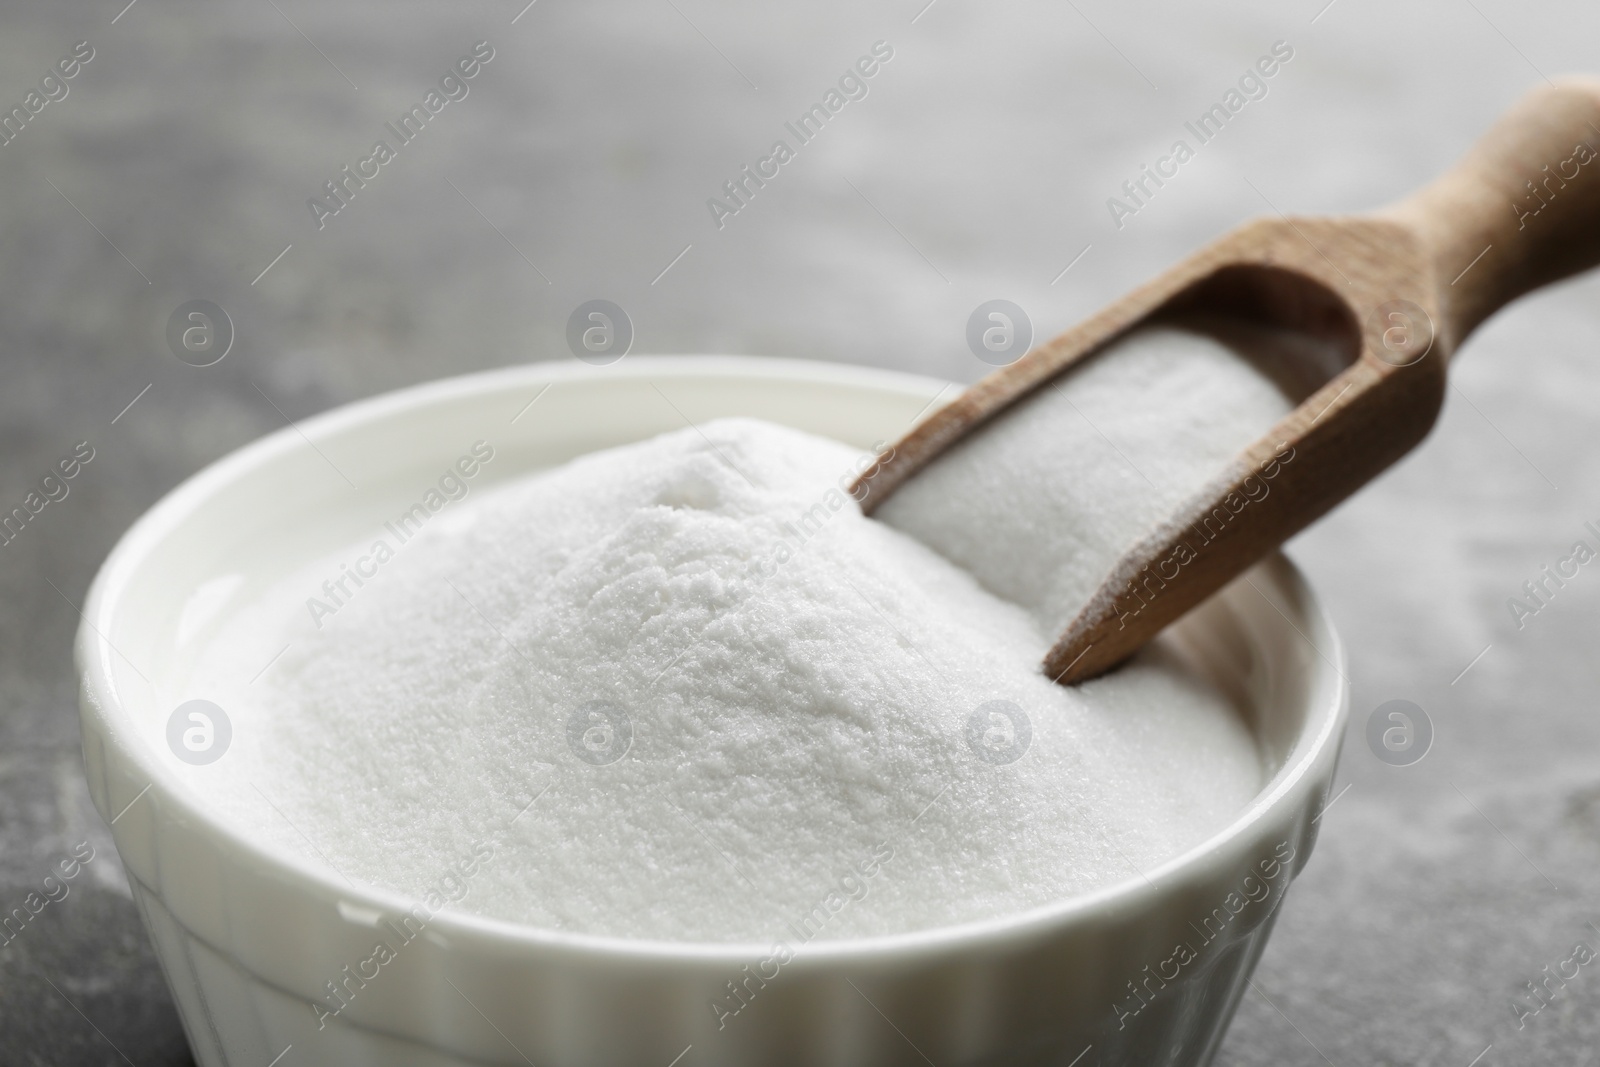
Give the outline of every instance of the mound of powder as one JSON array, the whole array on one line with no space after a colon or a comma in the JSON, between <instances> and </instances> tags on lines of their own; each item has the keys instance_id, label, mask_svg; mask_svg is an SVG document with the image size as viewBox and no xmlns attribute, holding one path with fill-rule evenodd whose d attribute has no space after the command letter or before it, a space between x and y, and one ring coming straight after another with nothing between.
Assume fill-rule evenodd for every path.
<instances>
[{"instance_id":1,"label":"mound of powder","mask_svg":"<svg viewBox=\"0 0 1600 1067\"><path fill-rule=\"evenodd\" d=\"M1327 353L1267 331L1231 330L1228 342L1180 327L1154 326L1136 330L1024 400L945 453L883 502L874 516L910 534L975 575L989 590L1028 609L1045 633L1056 635L1076 615L1122 553L1293 409L1289 394L1332 374Z\"/></svg>"},{"instance_id":2,"label":"mound of powder","mask_svg":"<svg viewBox=\"0 0 1600 1067\"><path fill-rule=\"evenodd\" d=\"M841 489L865 463L847 446L756 420L724 420L597 453L453 503L313 629L304 602L369 542L317 564L233 616L204 653L192 689L229 709L235 733L227 767L179 768L232 821L343 876L464 911L563 930L657 940L798 942L893 933L1002 916L1132 878L1217 832L1257 793L1263 774L1257 750L1237 711L1165 646L1153 646L1116 674L1069 690L1039 674L1047 637L1027 610L1038 598L1008 586L1009 603L920 542L863 514ZM968 496L945 502L951 521L1001 504ZM962 561L991 581L996 566L973 540ZM290 647L261 675L262 648ZM1139 482L1123 480L1114 491L1139 499Z\"/></svg>"}]
</instances>

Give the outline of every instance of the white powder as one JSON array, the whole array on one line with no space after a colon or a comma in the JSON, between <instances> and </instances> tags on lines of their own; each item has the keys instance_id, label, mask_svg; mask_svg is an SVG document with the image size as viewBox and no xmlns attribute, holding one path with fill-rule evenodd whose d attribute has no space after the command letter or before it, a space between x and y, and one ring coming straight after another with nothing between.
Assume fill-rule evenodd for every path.
<instances>
[{"instance_id":1,"label":"white powder","mask_svg":"<svg viewBox=\"0 0 1600 1067\"><path fill-rule=\"evenodd\" d=\"M1048 642L1034 619L916 540L861 513L836 487L862 466L852 448L755 420L724 420L596 454L450 505L319 628L309 627L303 601L363 545L309 568L233 618L208 650L191 689L230 711L235 742L222 763L178 770L245 831L359 880L464 910L550 928L651 939L788 942L890 933L1002 916L1136 876L1223 828L1261 786L1259 753L1233 707L1161 645L1112 676L1072 689L1052 685L1037 669ZM1108 474L1084 519L1051 505L1069 527L1116 532L1106 501L1143 497L1137 479ZM980 537L956 533L948 545L989 582L1037 611L1041 602L985 557ZM945 501L953 530L1008 502L979 493ZM1068 453L1039 482L1060 489L1091 466ZM904 514L933 515L930 490L902 493ZM256 682L263 649L292 647ZM1165 469L1150 452L1132 457L1151 474Z\"/></svg>"},{"instance_id":2,"label":"white powder","mask_svg":"<svg viewBox=\"0 0 1600 1067\"><path fill-rule=\"evenodd\" d=\"M1135 331L1001 415L981 432L967 437L886 499L875 516L910 534L975 575L989 590L1028 609L1044 632L1054 638L1085 604L1114 562L1132 544L1293 408L1285 390L1218 340L1174 327L1147 327ZM1268 368L1293 391L1306 391L1294 371L1324 353L1287 351L1281 336L1235 332L1229 341L1277 364Z\"/></svg>"}]
</instances>

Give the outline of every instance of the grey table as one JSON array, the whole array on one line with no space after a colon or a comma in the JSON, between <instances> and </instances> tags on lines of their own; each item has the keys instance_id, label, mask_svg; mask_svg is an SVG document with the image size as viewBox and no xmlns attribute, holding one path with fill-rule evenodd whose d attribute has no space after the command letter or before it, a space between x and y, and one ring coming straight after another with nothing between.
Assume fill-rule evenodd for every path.
<instances>
[{"instance_id":1,"label":"grey table","mask_svg":"<svg viewBox=\"0 0 1600 1067\"><path fill-rule=\"evenodd\" d=\"M1360 210L1399 195L1447 164L1500 109L1544 77L1592 65L1600 8L1568 2L1531 10L1508 1L1161 4L836 0L757 6L707 0L469 0L455 4L102 1L7 6L0 22L0 107L14 108L80 40L94 52L0 151L0 512L15 506L81 441L95 457L0 553L0 907L14 908L77 846L95 851L70 888L0 951L0 1064L182 1064L189 1055L110 842L82 784L70 643L87 583L121 530L183 477L248 440L332 405L437 376L565 355L566 318L581 301L606 297L628 310L640 352L743 352L881 365L969 381L984 371L962 342L967 314L990 297L1017 301L1042 336L1065 327L1226 228L1261 212ZM1343 628L1355 697L1338 798L1230 1034L1220 1062L1446 1065L1579 1062L1600 1040L1600 979L1588 965L1533 1010L1526 984L1599 937L1600 721L1592 712L1600 575L1587 566L1532 617L1515 620L1506 602L1600 518L1600 441L1595 440L1600 279L1586 278L1529 300L1488 323L1461 360L1440 426L1424 448L1291 546ZM1131 216L1106 205L1278 40L1294 51L1266 88ZM880 39L894 49L866 88L732 215L707 205ZM307 202L341 176L480 39L494 51L475 79L321 224ZM1407 768L1379 762L1361 732L1374 707L1396 697L1420 704L1436 731L1431 753ZM173 309L198 298L224 306L237 335L225 360L200 369L175 359L164 334Z\"/></svg>"}]
</instances>

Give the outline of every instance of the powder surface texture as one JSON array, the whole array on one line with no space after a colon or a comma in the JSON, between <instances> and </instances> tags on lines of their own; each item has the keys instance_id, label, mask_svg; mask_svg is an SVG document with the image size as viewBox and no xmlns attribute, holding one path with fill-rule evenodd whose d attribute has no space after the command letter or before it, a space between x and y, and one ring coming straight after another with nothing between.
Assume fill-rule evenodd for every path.
<instances>
[{"instance_id":1,"label":"powder surface texture","mask_svg":"<svg viewBox=\"0 0 1600 1067\"><path fill-rule=\"evenodd\" d=\"M192 692L229 709L235 735L227 766L180 768L230 822L343 876L464 911L561 930L653 940L799 942L887 934L1004 916L1133 877L1218 832L1256 794L1263 776L1257 750L1236 709L1159 644L1113 676L1071 689L1052 685L1037 669L1048 642L1032 614L1040 600L986 555L980 538L958 533L941 547L980 573L992 589L912 537L867 517L837 488L863 467L863 454L837 443L755 420L723 420L592 455L454 503L316 629L306 622L305 599L362 545L316 564L233 615L201 659ZM1048 516L1081 531L1073 541L1038 539L1041 551L1094 551L1129 522L1111 514L1109 499L1146 500L1141 476L1110 466L1098 500L1078 492ZM1008 501L984 497L947 500L946 517L957 524ZM1067 454L1038 476L1054 483L1091 465ZM291 647L257 680L262 648ZM1154 453L1136 453L1145 474L1166 476ZM1202 427L1149 426L1185 442ZM919 492L904 503L930 517L932 496Z\"/></svg>"}]
</instances>

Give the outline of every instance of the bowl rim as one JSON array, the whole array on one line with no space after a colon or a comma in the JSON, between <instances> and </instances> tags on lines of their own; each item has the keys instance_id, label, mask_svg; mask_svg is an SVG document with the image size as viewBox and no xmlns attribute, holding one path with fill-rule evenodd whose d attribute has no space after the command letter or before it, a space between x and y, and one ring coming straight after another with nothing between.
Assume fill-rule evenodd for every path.
<instances>
[{"instance_id":1,"label":"bowl rim","mask_svg":"<svg viewBox=\"0 0 1600 1067\"><path fill-rule=\"evenodd\" d=\"M348 883L302 858L243 836L208 806L146 742L128 707L140 699L118 691L111 661L120 656L107 636L125 603L121 595L153 549L222 487L303 447L308 439L346 432L439 402L498 395L515 387L567 380L722 377L765 378L923 395L931 388L941 396L953 383L904 372L817 360L721 355L645 356L604 368L572 360L537 362L433 380L340 405L275 431L231 451L181 482L141 515L118 540L91 583L74 644L83 714L96 716L108 742L107 761L121 760L137 768L164 811L181 813L186 824L200 827L241 866L272 874L274 883L357 909L400 915L418 903L404 894L365 882ZM1315 701L1282 766L1226 825L1192 847L1135 876L1023 911L932 928L855 938L793 943L787 935L767 941L677 941L561 931L444 907L433 914L429 927L455 947L574 954L617 961L671 961L739 965L767 955L781 942L794 952L788 967L857 961L882 963L968 948L1036 940L1048 929L1090 922L1108 912L1148 906L1177 887L1190 869L1243 845L1250 832L1295 796L1308 803L1314 769L1341 737L1349 696L1344 645L1318 597L1292 562L1277 551L1262 562L1297 600L1313 637L1301 634L1315 651L1309 690Z\"/></svg>"}]
</instances>

